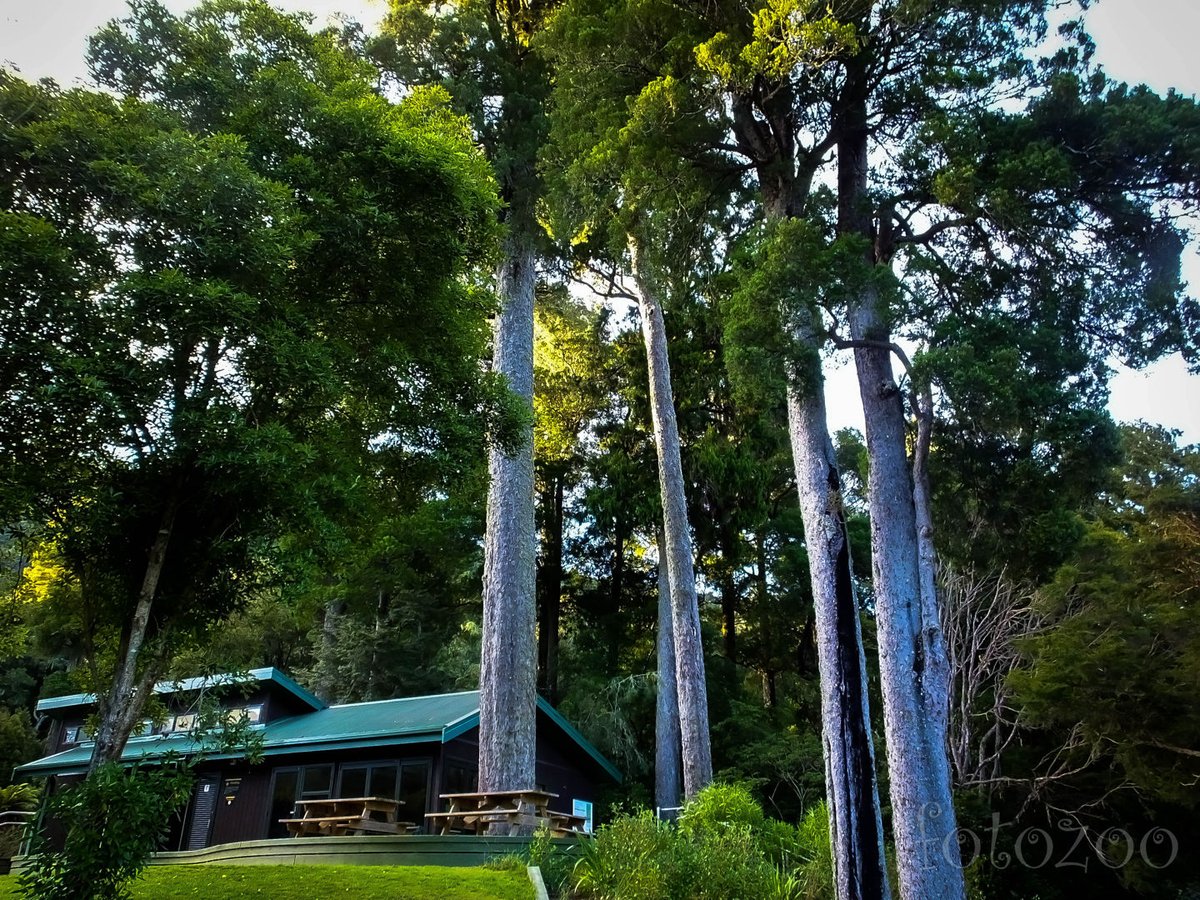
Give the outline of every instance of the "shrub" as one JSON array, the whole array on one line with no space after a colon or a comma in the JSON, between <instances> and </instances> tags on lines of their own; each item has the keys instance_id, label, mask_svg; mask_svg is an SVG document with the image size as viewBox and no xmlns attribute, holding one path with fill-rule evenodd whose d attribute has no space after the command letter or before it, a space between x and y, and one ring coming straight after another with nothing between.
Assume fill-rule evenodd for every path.
<instances>
[{"instance_id":1,"label":"shrub","mask_svg":"<svg viewBox=\"0 0 1200 900\"><path fill-rule=\"evenodd\" d=\"M674 870L679 861L675 829L668 823L658 821L649 810L635 814L619 816L599 829L595 837L581 845L581 857L574 867L571 878L575 892L579 895L604 900L668 900L679 895L671 890L672 883L680 879Z\"/></svg>"},{"instance_id":2,"label":"shrub","mask_svg":"<svg viewBox=\"0 0 1200 900\"><path fill-rule=\"evenodd\" d=\"M542 826L535 834L529 848L528 864L539 868L548 890L554 897L564 893L571 875L572 868L577 859L576 848L579 844L569 845L554 844L550 830Z\"/></svg>"},{"instance_id":3,"label":"shrub","mask_svg":"<svg viewBox=\"0 0 1200 900\"><path fill-rule=\"evenodd\" d=\"M13 712L0 708L0 786L9 785L10 775L15 767L41 756L44 751L27 711L23 710Z\"/></svg>"},{"instance_id":4,"label":"shrub","mask_svg":"<svg viewBox=\"0 0 1200 900\"><path fill-rule=\"evenodd\" d=\"M80 782L49 797L44 816L66 832L60 849L54 846L44 833L35 835L30 857L19 879L23 894L32 900L123 900L129 896L129 884L143 869L167 830L171 815L187 802L193 781L191 769L183 765L170 765L148 772L122 768L118 763L107 763Z\"/></svg>"},{"instance_id":5,"label":"shrub","mask_svg":"<svg viewBox=\"0 0 1200 900\"><path fill-rule=\"evenodd\" d=\"M797 897L806 900L831 900L835 897L833 859L830 839L828 807L823 799L806 813L796 832L796 867Z\"/></svg>"},{"instance_id":6,"label":"shrub","mask_svg":"<svg viewBox=\"0 0 1200 900\"><path fill-rule=\"evenodd\" d=\"M0 788L0 813L12 811L30 812L36 809L41 790L35 785L26 783L19 783ZM15 823L0 826L0 859L8 859L16 855L24 836L25 826Z\"/></svg>"},{"instance_id":7,"label":"shrub","mask_svg":"<svg viewBox=\"0 0 1200 900\"><path fill-rule=\"evenodd\" d=\"M761 835L742 825L732 825L719 832L708 832L702 837L685 842L691 852L692 863L688 868L688 880L686 893L675 895L703 900L776 900L775 889L778 885L778 876L781 870L770 862L762 851ZM791 900L785 894L777 900Z\"/></svg>"},{"instance_id":8,"label":"shrub","mask_svg":"<svg viewBox=\"0 0 1200 900\"><path fill-rule=\"evenodd\" d=\"M36 809L40 794L40 789L37 785L29 783L18 783L0 788L0 812L13 811L31 811Z\"/></svg>"},{"instance_id":9,"label":"shrub","mask_svg":"<svg viewBox=\"0 0 1200 900\"><path fill-rule=\"evenodd\" d=\"M720 834L732 828L747 828L753 831L760 829L764 821L764 814L761 806L753 797L748 787L738 783L722 783L717 782L707 786L686 804L679 817L680 832L690 837L697 838L707 834Z\"/></svg>"},{"instance_id":10,"label":"shrub","mask_svg":"<svg viewBox=\"0 0 1200 900\"><path fill-rule=\"evenodd\" d=\"M793 900L810 895L801 893L803 874L789 867L818 857L803 848L797 831L793 826L767 819L745 785L714 784L699 793L683 810L678 826L656 820L649 811L619 817L600 829L595 839L582 845L582 855L572 874L575 895L600 900Z\"/></svg>"}]
</instances>

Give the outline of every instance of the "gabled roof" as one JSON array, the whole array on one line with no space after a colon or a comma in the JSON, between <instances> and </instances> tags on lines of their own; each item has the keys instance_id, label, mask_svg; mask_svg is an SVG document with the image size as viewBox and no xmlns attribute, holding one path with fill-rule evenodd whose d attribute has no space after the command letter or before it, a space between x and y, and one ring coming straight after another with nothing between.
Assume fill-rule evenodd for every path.
<instances>
[{"instance_id":1,"label":"gabled roof","mask_svg":"<svg viewBox=\"0 0 1200 900\"><path fill-rule=\"evenodd\" d=\"M325 704L279 669L272 667L252 669L247 674L251 680L264 684L274 684L314 710L325 709ZM227 684L236 684L243 679L235 674L218 674L220 675L195 677L178 681L161 682L155 685L154 692L161 694L196 691L203 688ZM43 699L37 701L36 712L46 712L52 710L89 706L96 703L96 696L87 692Z\"/></svg>"},{"instance_id":2,"label":"gabled roof","mask_svg":"<svg viewBox=\"0 0 1200 900\"><path fill-rule=\"evenodd\" d=\"M376 748L417 743L446 743L479 725L479 691L463 692L332 706L270 722L258 728L263 738L263 755L268 756L357 748ZM130 739L121 758L126 762L162 760L169 753L192 755L202 748L192 737L177 734ZM76 774L86 771L93 750L90 742L20 766L16 771L23 775ZM619 782L622 774L550 705L539 696L537 704L545 722L573 742L608 775ZM238 754L211 753L210 759L234 759Z\"/></svg>"}]
</instances>

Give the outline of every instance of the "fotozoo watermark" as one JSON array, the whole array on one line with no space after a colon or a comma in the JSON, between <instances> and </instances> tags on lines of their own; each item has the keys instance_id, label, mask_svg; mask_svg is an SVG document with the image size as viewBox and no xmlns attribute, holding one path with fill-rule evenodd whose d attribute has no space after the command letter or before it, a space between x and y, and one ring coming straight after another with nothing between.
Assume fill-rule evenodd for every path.
<instances>
[{"instance_id":1,"label":"fotozoo watermark","mask_svg":"<svg viewBox=\"0 0 1200 900\"><path fill-rule=\"evenodd\" d=\"M1153 869L1164 870L1177 860L1180 849L1178 838L1170 829L1158 826L1139 833L1117 826L1094 828L1069 817L1061 818L1052 829L1032 825L1019 830L1002 823L999 813L993 813L990 826L981 835L976 829L960 827L941 838L928 836L925 823L940 818L940 809L934 808L921 817L921 844L926 855L923 859L924 867L933 868L928 853L939 852L948 863L966 866L983 856L996 868L1006 869L1013 865L1035 870L1044 868L1088 870L1093 862L1115 871L1129 865L1136 859Z\"/></svg>"}]
</instances>

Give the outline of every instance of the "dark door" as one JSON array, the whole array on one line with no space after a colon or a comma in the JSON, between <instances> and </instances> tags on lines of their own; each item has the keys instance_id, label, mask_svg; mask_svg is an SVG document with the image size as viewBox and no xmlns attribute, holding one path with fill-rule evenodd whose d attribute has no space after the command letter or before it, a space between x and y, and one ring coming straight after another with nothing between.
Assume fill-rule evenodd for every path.
<instances>
[{"instance_id":1,"label":"dark door","mask_svg":"<svg viewBox=\"0 0 1200 900\"><path fill-rule=\"evenodd\" d=\"M192 803L192 810L184 849L191 850L201 849L208 846L219 793L220 780L219 776L200 776Z\"/></svg>"}]
</instances>

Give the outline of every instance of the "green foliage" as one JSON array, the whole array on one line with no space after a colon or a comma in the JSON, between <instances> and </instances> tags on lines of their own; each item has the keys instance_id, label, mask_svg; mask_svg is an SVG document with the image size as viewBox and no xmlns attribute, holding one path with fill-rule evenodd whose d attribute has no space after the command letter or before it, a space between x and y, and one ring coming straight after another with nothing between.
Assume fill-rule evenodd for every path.
<instances>
[{"instance_id":1,"label":"green foliage","mask_svg":"<svg viewBox=\"0 0 1200 900\"><path fill-rule=\"evenodd\" d=\"M592 310L561 292L544 291L538 297L534 325L534 361L535 461L541 468L560 468L580 461L582 442L589 424L597 419L609 401L607 371L612 365L611 350L604 336L610 317L600 308Z\"/></svg>"},{"instance_id":2,"label":"green foliage","mask_svg":"<svg viewBox=\"0 0 1200 900\"><path fill-rule=\"evenodd\" d=\"M754 792L774 816L792 821L801 817L824 792L824 763L819 731L819 695L815 685L806 678L783 679L780 693L787 699L772 710L762 710L760 697L733 700L727 713L714 727L714 755L719 761L719 777L754 785Z\"/></svg>"},{"instance_id":3,"label":"green foliage","mask_svg":"<svg viewBox=\"0 0 1200 900\"><path fill-rule=\"evenodd\" d=\"M680 833L689 838L700 840L708 836L720 836L729 832L743 830L757 831L764 822L763 810L744 785L715 782L705 788L692 799L680 813L678 821Z\"/></svg>"},{"instance_id":4,"label":"green foliage","mask_svg":"<svg viewBox=\"0 0 1200 900\"><path fill-rule=\"evenodd\" d=\"M1080 723L1088 752L1102 754L1139 792L1192 809L1200 802L1200 768L1191 750L1200 738L1200 721L1192 695L1200 670L1200 520L1200 447L1176 447L1169 432L1149 427L1126 426L1122 433L1128 460L1121 470L1121 486L1098 511L1077 551L1044 590L1042 601L1055 626L1032 638L1025 648L1030 665L1013 673L1012 680L1025 715L1034 726L1068 729Z\"/></svg>"},{"instance_id":5,"label":"green foliage","mask_svg":"<svg viewBox=\"0 0 1200 900\"><path fill-rule=\"evenodd\" d=\"M13 712L0 707L0 789L11 783L13 767L39 757L43 752L43 745L36 732L28 712L24 708Z\"/></svg>"},{"instance_id":6,"label":"green foliage","mask_svg":"<svg viewBox=\"0 0 1200 900\"><path fill-rule=\"evenodd\" d=\"M647 810L635 815L619 815L611 822L600 827L594 839L582 845L580 858L573 871L573 886L577 895L604 900L623 898L631 900L656 900L683 895L675 889L675 883L688 881L688 874L682 870L675 850L676 838L673 826L658 820Z\"/></svg>"},{"instance_id":7,"label":"green foliage","mask_svg":"<svg viewBox=\"0 0 1200 900\"><path fill-rule=\"evenodd\" d=\"M41 794L40 786L28 783L15 783L0 788L0 812L9 811L31 811L35 809Z\"/></svg>"},{"instance_id":8,"label":"green foliage","mask_svg":"<svg viewBox=\"0 0 1200 900\"><path fill-rule=\"evenodd\" d=\"M62 848L52 846L45 835L36 835L26 865L19 878L23 896L36 900L70 897L85 900L123 900L131 896L129 884L148 864L150 856L166 833L171 816L187 803L195 777L188 766L168 765L149 771L126 769L114 762L98 767L84 781L61 789L49 798L43 815L65 828L66 836Z\"/></svg>"},{"instance_id":9,"label":"green foliage","mask_svg":"<svg viewBox=\"0 0 1200 900\"><path fill-rule=\"evenodd\" d=\"M721 32L696 47L697 62L702 69L712 74L723 84L749 88L756 76L785 80L796 70L806 67L818 67L837 55L855 51L858 45L855 24L838 22L831 13L831 7L816 0L770 0L753 10L751 35L741 46L731 35Z\"/></svg>"},{"instance_id":10,"label":"green foliage","mask_svg":"<svg viewBox=\"0 0 1200 900\"><path fill-rule=\"evenodd\" d=\"M504 216L524 241L536 237L535 204L541 189L535 163L547 126L543 105L550 82L542 57L529 49L556 4L551 0L527 2L486 3L476 0L446 4L424 0L390 0L381 36L371 42L370 53L380 67L407 88L435 85L446 91L455 110L466 119L476 140L483 146L507 206Z\"/></svg>"},{"instance_id":11,"label":"green foliage","mask_svg":"<svg viewBox=\"0 0 1200 900\"><path fill-rule=\"evenodd\" d=\"M629 900L702 900L768 898L791 900L832 897L832 868L828 856L828 824L822 806L814 809L804 831L766 817L745 786L715 783L704 789L684 809L678 826L655 819L649 811L619 816L601 828L594 840L581 845L581 857L573 872L575 896ZM824 851L815 830L818 822L825 826Z\"/></svg>"},{"instance_id":12,"label":"green foliage","mask_svg":"<svg viewBox=\"0 0 1200 900\"><path fill-rule=\"evenodd\" d=\"M426 88L393 105L379 93L375 71L334 34L312 34L304 22L254 0L214 0L181 17L147 0L91 40L92 71L117 96L26 84L0 73L0 183L3 379L11 387L0 402L0 522L37 523L54 549L63 587L46 607L42 627L91 667L89 683L103 697L141 585L154 585L154 610L142 664L159 668L171 650L246 603L338 558L378 509L372 503L378 484L404 487L404 513L460 476L482 453L485 431L507 446L517 433L513 399L499 379L480 372L494 300L474 276L496 247L496 183L442 90ZM148 574L147 549L163 534L170 549L160 570Z\"/></svg>"},{"instance_id":13,"label":"green foliage","mask_svg":"<svg viewBox=\"0 0 1200 900\"><path fill-rule=\"evenodd\" d=\"M435 866L300 865L295 866L151 866L131 885L130 896L135 900L193 900L199 896L210 900L242 900L246 897L268 897L274 900L305 900L349 894L382 897L402 897L406 900L441 900L451 897L461 900L531 900L532 889L523 867L512 871ZM0 899L18 898L16 877L0 877Z\"/></svg>"},{"instance_id":14,"label":"green foliage","mask_svg":"<svg viewBox=\"0 0 1200 900\"><path fill-rule=\"evenodd\" d=\"M864 265L862 241L852 236L834 237L831 224L823 221L819 211L825 198L813 198L813 215L808 219L790 218L746 235L734 258L736 282L726 301L725 332L728 364L736 398L755 406L779 401L787 378L792 378L802 392L820 388L822 376L818 350L824 340L813 341L808 325L797 334L797 324L820 318L820 310L838 310L872 280L886 298L896 290L889 271Z\"/></svg>"},{"instance_id":15,"label":"green foliage","mask_svg":"<svg viewBox=\"0 0 1200 900\"><path fill-rule=\"evenodd\" d=\"M523 860L529 865L539 867L543 880L552 896L560 896L567 890L574 866L579 858L579 850L587 841L571 843L565 846L561 843L555 843L548 828L543 826L536 831Z\"/></svg>"},{"instance_id":16,"label":"green foliage","mask_svg":"<svg viewBox=\"0 0 1200 900\"><path fill-rule=\"evenodd\" d=\"M802 900L831 900L834 896L834 863L830 839L828 805L823 799L806 812L796 831L796 852L799 863L797 867L798 892L796 896Z\"/></svg>"},{"instance_id":17,"label":"green foliage","mask_svg":"<svg viewBox=\"0 0 1200 900\"><path fill-rule=\"evenodd\" d=\"M0 814L10 811L32 812L37 808L41 795L41 786L29 783L15 783L0 788ZM0 827L0 859L8 859L17 855L25 835L25 828L19 824L10 821L4 827Z\"/></svg>"},{"instance_id":18,"label":"green foliage","mask_svg":"<svg viewBox=\"0 0 1200 900\"><path fill-rule=\"evenodd\" d=\"M1082 508L1083 536L1036 598L1044 626L1021 642L1022 662L1008 677L1021 728L1002 759L1004 787L969 799L961 806L970 828L982 836L998 822L1016 821L1001 837L1001 848L1011 848L1014 835L1027 825L1050 829L1057 846L1062 829L1088 828L1092 843L1080 845L1079 858L1090 865L1087 883L1097 895L1175 897L1181 885L1197 878L1197 861L1184 852L1166 869L1153 869L1137 853L1122 867L1099 855L1107 849L1101 832L1119 822L1138 841L1167 829L1182 848L1195 842L1199 771L1193 751L1200 739L1200 726L1192 696L1200 662L1199 572L1196 567L1200 465L1197 448L1177 446L1173 434L1151 426L1124 426L1120 436L1124 461L1113 469L1110 489ZM1035 871L984 859L973 867L971 876L988 897L1071 896L1079 891L1082 873L1047 867Z\"/></svg>"}]
</instances>

